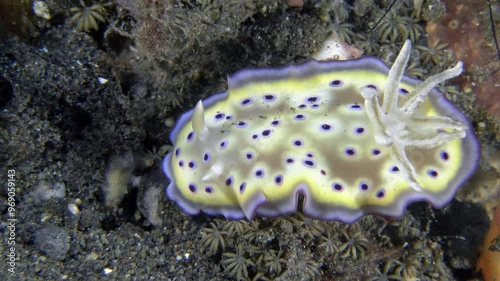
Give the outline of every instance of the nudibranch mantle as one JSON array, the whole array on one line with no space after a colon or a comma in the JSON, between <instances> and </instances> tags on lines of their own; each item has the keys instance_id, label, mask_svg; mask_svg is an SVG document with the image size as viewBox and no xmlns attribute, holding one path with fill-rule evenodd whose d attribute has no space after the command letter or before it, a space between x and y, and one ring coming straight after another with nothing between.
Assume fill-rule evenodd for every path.
<instances>
[{"instance_id":1,"label":"nudibranch mantle","mask_svg":"<svg viewBox=\"0 0 500 281\"><path fill-rule=\"evenodd\" d=\"M443 94L433 89L437 84L461 74L462 64L422 82L402 75L410 54L410 44L407 40L391 70L378 58L368 57L354 60L319 62L311 59L303 63L277 68L243 69L228 77L228 91L214 95L197 104L195 108L183 114L169 136L174 147L164 160L162 168L171 182L167 188L167 196L178 204L186 213L194 215L203 212L232 219L252 218L256 215L274 217L295 213L302 201L301 209L306 215L323 220L335 220L350 223L364 215L373 213L399 217L410 202L427 201L439 208L450 201L459 187L471 176L479 160L479 145L468 120Z\"/></svg>"}]
</instances>

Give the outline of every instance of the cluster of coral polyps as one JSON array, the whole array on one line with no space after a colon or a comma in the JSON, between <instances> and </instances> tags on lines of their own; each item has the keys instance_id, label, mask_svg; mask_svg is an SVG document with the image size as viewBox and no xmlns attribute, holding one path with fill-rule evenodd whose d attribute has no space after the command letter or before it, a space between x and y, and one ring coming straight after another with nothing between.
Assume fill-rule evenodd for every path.
<instances>
[{"instance_id":1,"label":"cluster of coral polyps","mask_svg":"<svg viewBox=\"0 0 500 281\"><path fill-rule=\"evenodd\" d=\"M429 46L438 39L439 42L448 44L448 49L452 50L458 59L464 62L465 69L468 74L461 77L459 81L465 91L470 89L475 93L477 105L500 118L500 55L497 48L492 30L492 25L488 3L486 0L444 0L446 7L446 12L437 23L429 22L426 29L429 35ZM500 28L497 26L497 38Z\"/></svg>"}]
</instances>

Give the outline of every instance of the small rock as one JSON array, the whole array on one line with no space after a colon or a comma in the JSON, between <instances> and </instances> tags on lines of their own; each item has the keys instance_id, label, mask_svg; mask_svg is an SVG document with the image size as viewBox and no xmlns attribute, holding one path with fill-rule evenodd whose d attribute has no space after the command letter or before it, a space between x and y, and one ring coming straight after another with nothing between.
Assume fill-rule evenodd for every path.
<instances>
[{"instance_id":1,"label":"small rock","mask_svg":"<svg viewBox=\"0 0 500 281\"><path fill-rule=\"evenodd\" d=\"M80 212L79 208L76 204L72 203L71 203L67 205L69 211L74 215L78 215Z\"/></svg>"},{"instance_id":2,"label":"small rock","mask_svg":"<svg viewBox=\"0 0 500 281\"><path fill-rule=\"evenodd\" d=\"M61 228L52 226L38 230L34 233L35 239L34 243L36 248L47 256L53 259L58 260L63 260L68 252L70 248L69 242L70 238L68 232Z\"/></svg>"}]
</instances>

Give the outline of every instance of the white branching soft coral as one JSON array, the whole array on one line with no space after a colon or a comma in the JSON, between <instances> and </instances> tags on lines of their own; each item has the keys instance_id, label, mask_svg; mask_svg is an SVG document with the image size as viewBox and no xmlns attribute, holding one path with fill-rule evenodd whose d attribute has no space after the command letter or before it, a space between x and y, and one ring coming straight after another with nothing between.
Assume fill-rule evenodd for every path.
<instances>
[{"instance_id":1,"label":"white branching soft coral","mask_svg":"<svg viewBox=\"0 0 500 281\"><path fill-rule=\"evenodd\" d=\"M457 63L455 67L428 78L424 81L412 92L408 96L408 100L398 109L398 99L400 84L404 70L409 58L411 46L410 40L407 39L389 73L387 82L383 96L383 103L381 107L377 97L377 90L370 87L364 87L360 90L365 100L365 105L368 116L376 131L375 139L378 144L388 147L392 158L405 178L410 187L417 191L423 190L416 178L416 171L406 155L405 147L427 149L436 147L446 142L465 137L467 126L463 123L454 121L448 117L436 116L423 116L417 114L417 110L423 105L432 89L440 83L457 76L462 72L462 62Z\"/></svg>"}]
</instances>

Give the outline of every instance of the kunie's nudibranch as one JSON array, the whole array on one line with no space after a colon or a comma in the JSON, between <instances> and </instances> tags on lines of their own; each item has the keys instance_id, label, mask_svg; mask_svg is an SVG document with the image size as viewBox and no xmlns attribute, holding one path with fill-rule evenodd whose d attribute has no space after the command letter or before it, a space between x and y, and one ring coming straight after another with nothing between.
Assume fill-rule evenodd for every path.
<instances>
[{"instance_id":1,"label":"kunie's nudibranch","mask_svg":"<svg viewBox=\"0 0 500 281\"><path fill-rule=\"evenodd\" d=\"M433 89L436 85L461 73L462 64L429 78L423 82L404 76L403 72L409 57L410 44L407 40L394 64L390 70L380 59L369 57L354 60L319 62L312 59L300 64L276 68L246 69L239 71L228 78L228 91L210 97L182 116L171 133L173 148L163 161L163 169L171 181L166 194L188 214L208 213L234 219L251 218L255 215L274 217L296 212L300 193L304 196L302 212L317 219L351 222L366 214L374 213L399 217L410 202L425 200L438 207L448 203L462 183L469 178L476 167L479 157L479 144L465 115L439 92Z\"/></svg>"}]
</instances>

